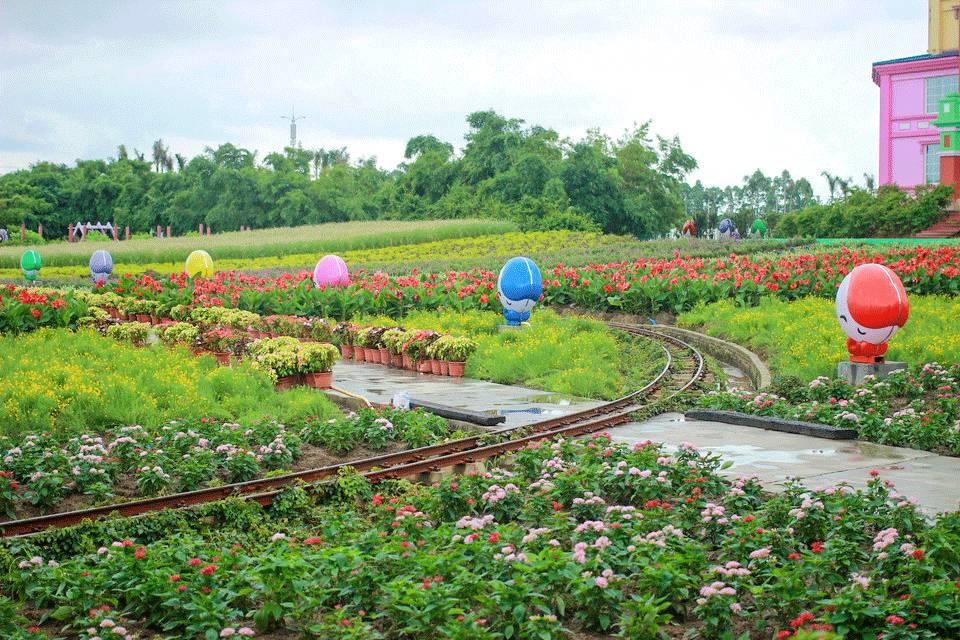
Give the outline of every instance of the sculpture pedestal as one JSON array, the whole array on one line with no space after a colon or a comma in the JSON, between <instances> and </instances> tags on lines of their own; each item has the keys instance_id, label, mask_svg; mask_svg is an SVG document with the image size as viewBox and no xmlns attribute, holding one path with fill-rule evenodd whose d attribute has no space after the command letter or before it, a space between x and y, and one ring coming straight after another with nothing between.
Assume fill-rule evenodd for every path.
<instances>
[{"instance_id":1,"label":"sculpture pedestal","mask_svg":"<svg viewBox=\"0 0 960 640\"><path fill-rule=\"evenodd\" d=\"M497 328L499 332L520 330L530 325L524 321L522 324L516 325L500 324Z\"/></svg>"},{"instance_id":2,"label":"sculpture pedestal","mask_svg":"<svg viewBox=\"0 0 960 640\"><path fill-rule=\"evenodd\" d=\"M900 362L887 362L876 364L858 363L846 361L838 363L837 368L837 377L845 380L849 383L855 386L861 385L867 376L874 376L878 379L883 379L893 372L906 369L907 367L906 363Z\"/></svg>"}]
</instances>

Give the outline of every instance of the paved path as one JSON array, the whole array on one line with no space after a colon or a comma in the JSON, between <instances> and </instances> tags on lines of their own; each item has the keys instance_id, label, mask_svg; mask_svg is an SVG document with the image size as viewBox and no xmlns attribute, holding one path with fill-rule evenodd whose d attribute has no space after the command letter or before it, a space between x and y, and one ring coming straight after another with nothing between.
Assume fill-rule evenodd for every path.
<instances>
[{"instance_id":1,"label":"paved path","mask_svg":"<svg viewBox=\"0 0 960 640\"><path fill-rule=\"evenodd\" d=\"M479 412L504 415L507 420L496 428L522 425L594 407L603 402L515 386L503 385L479 380L428 375L378 365L341 361L334 366L334 387L362 396L372 402L389 403L396 392L407 391L412 398Z\"/></svg>"},{"instance_id":2,"label":"paved path","mask_svg":"<svg viewBox=\"0 0 960 640\"><path fill-rule=\"evenodd\" d=\"M682 414L670 413L639 423L633 423L609 430L616 440L633 443L649 439L675 447L686 441L716 453L734 464L725 472L731 475L756 475L772 490L782 487L788 478L797 478L812 488L843 482L860 487L865 485L871 469L880 469L883 478L893 481L901 494L918 499L922 507L929 512L960 510L960 458L941 456L924 451L878 445L857 441L837 441L706 421L686 421ZM374 401L388 403L397 391L406 391L414 398L481 412L500 413L507 418L503 426L516 426L594 406L601 402L524 388L469 379L458 379L421 374L381 366L339 361L334 368L334 386Z\"/></svg>"},{"instance_id":3,"label":"paved path","mask_svg":"<svg viewBox=\"0 0 960 640\"><path fill-rule=\"evenodd\" d=\"M676 447L685 441L720 455L734 464L726 473L734 476L755 475L772 491L782 487L788 478L798 478L806 486L814 488L845 482L857 487L865 486L871 469L879 469L882 478L895 482L897 491L906 496L916 498L926 512L952 511L960 509L960 458L938 455L925 451L880 445L859 441L837 441L715 422L686 420L682 414L672 413L662 415L641 423L633 423L609 430L615 440L630 443L650 440Z\"/></svg>"}]
</instances>

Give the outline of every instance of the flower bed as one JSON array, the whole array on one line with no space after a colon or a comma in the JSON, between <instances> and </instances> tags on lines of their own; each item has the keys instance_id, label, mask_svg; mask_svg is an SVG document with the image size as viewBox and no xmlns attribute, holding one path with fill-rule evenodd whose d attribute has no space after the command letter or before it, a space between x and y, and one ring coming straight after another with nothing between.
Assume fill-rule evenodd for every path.
<instances>
[{"instance_id":1,"label":"flower bed","mask_svg":"<svg viewBox=\"0 0 960 640\"><path fill-rule=\"evenodd\" d=\"M387 448L399 449L436 443L451 435L446 420L419 410L368 409L338 417L332 408L324 415L295 418L286 424L270 421L243 424L209 418L170 421L158 427L124 426L67 438L46 433L29 433L17 438L0 438L0 497L0 517L74 509L85 505L201 488L215 482L243 482L270 472L319 467L341 461L342 457L360 448L359 458ZM13 485L9 492L3 490L4 485Z\"/></svg>"},{"instance_id":2,"label":"flower bed","mask_svg":"<svg viewBox=\"0 0 960 640\"><path fill-rule=\"evenodd\" d=\"M841 279L856 265L867 262L883 262L900 275L910 294L956 294L960 289L960 249L954 247L918 248L873 252L866 249L825 251L771 257L730 255L724 258L699 258L647 259L580 266L543 266L544 304L571 305L586 309L634 313L683 312L698 303L730 299L741 305L752 306L766 296L792 300L807 296L832 297ZM262 314L293 313L344 320L361 313L382 314L397 318L415 310L449 309L458 311L473 309L500 310L496 297L496 272L477 269L464 272L420 273L415 270L408 275L392 277L382 273L355 272L348 287L338 288L314 287L310 271L267 278L222 271L210 279L189 279L181 273L157 280L147 275L121 278L111 289L118 294L159 300L163 305L235 306Z\"/></svg>"},{"instance_id":3,"label":"flower bed","mask_svg":"<svg viewBox=\"0 0 960 640\"><path fill-rule=\"evenodd\" d=\"M833 300L809 297L794 301L765 299L757 307L739 307L728 301L699 306L678 317L678 324L741 344L764 356L774 374L796 376L807 381L819 375L835 375L837 362L849 360L846 344L847 338L838 324ZM957 319L960 315L960 298L941 295L933 296L915 295L910 298L911 311L908 322L890 341L886 360L920 364L937 361L945 363L960 362L960 333L957 329Z\"/></svg>"},{"instance_id":4,"label":"flower bed","mask_svg":"<svg viewBox=\"0 0 960 640\"><path fill-rule=\"evenodd\" d=\"M0 435L14 435L31 431L80 434L120 425L139 424L152 428L172 419L211 417L244 422L270 417L284 421L299 415L327 415L332 405L322 395L304 389L282 394L276 394L269 375L245 365L229 368L216 366L212 358L196 358L186 350L161 347L136 348L129 342L146 332L146 325L127 323L111 326L112 332L129 332L119 341L109 340L91 330L44 329L25 335L0 337Z\"/></svg>"},{"instance_id":5,"label":"flower bed","mask_svg":"<svg viewBox=\"0 0 960 640\"><path fill-rule=\"evenodd\" d=\"M327 638L560 638L575 630L633 638L680 637L764 639L811 637L805 631L830 628L842 636L864 638L948 638L960 635L960 524L955 513L930 523L878 476L862 491L843 486L814 490L792 485L776 496L765 495L754 479L726 480L718 476L723 461L685 446L671 454L650 443L628 448L598 437L588 441L541 443L518 454L511 469L445 479L430 488L394 486L395 496L376 494L360 478L342 475L333 493L340 505L317 510L304 492L292 489L267 512L254 505L208 505L206 518L157 513L151 519L81 526L82 537L67 531L16 544L8 593L23 613L56 612L58 621L77 631L90 626L90 609L105 607L139 629L192 637L287 633Z\"/></svg>"},{"instance_id":6,"label":"flower bed","mask_svg":"<svg viewBox=\"0 0 960 640\"><path fill-rule=\"evenodd\" d=\"M841 380L819 377L805 385L794 379L779 379L770 393L740 392L711 393L700 399L699 404L704 407L815 422L857 429L860 438L877 443L935 451L951 455L960 455L960 363L945 368L934 363L913 367L908 371L896 372L883 381L872 379L860 387L854 387Z\"/></svg>"}]
</instances>

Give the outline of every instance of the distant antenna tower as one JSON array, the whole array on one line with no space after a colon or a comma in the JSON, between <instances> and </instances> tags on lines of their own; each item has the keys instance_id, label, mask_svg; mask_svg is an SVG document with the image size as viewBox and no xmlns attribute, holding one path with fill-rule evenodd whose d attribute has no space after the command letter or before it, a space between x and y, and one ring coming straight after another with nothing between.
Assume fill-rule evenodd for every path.
<instances>
[{"instance_id":1,"label":"distant antenna tower","mask_svg":"<svg viewBox=\"0 0 960 640\"><path fill-rule=\"evenodd\" d=\"M297 143L297 131L296 122L307 117L305 116L295 116L293 107L291 110L291 116L281 116L281 118L290 120L290 140L289 147L296 147Z\"/></svg>"}]
</instances>

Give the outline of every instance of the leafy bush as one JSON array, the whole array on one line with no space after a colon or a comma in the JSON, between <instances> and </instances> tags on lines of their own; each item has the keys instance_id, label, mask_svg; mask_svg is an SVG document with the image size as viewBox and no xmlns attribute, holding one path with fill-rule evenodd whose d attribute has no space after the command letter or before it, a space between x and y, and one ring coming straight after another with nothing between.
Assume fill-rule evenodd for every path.
<instances>
[{"instance_id":1,"label":"leafy bush","mask_svg":"<svg viewBox=\"0 0 960 640\"><path fill-rule=\"evenodd\" d=\"M777 223L774 232L781 237L813 236L831 238L907 237L932 225L946 215L945 208L952 196L952 188L948 186L939 186L932 188L918 187L914 195L894 185L884 185L874 193L858 189L854 190L848 197L825 204L816 204L801 210L783 215Z\"/></svg>"}]
</instances>

